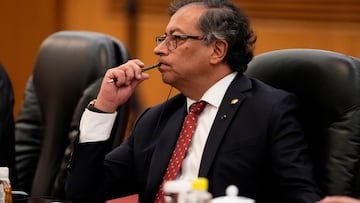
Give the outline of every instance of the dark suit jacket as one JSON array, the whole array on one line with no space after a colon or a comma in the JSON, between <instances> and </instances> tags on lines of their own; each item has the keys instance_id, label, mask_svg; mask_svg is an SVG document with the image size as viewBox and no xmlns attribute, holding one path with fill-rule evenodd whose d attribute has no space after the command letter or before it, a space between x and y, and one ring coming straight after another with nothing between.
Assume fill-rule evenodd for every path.
<instances>
[{"instance_id":1,"label":"dark suit jacket","mask_svg":"<svg viewBox=\"0 0 360 203\"><path fill-rule=\"evenodd\" d=\"M235 184L239 189L239 195L255 199L257 203L262 202L303 202L312 203L320 199L316 186L312 178L312 165L307 155L307 146L301 127L295 117L297 108L296 97L284 91L275 89L257 80L238 74L229 87L224 97L212 127L204 150L199 173L199 177L207 177L209 181L209 191L215 196L224 195L226 187L231 184ZM133 193L139 193L140 202L153 202L157 191L177 140L183 120L186 114L186 98L182 95L178 95L161 104L146 110L138 119L128 140L120 146L106 155L108 148L106 142L76 144L71 163L67 189L69 197L74 200L82 200L93 201L98 198L112 198ZM238 98L238 102L230 102Z\"/></svg>"}]
</instances>

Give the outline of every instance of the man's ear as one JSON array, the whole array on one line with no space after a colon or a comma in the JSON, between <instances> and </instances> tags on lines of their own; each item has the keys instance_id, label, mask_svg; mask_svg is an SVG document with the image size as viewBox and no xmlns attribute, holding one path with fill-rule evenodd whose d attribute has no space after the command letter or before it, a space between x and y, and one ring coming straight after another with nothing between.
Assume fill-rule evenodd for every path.
<instances>
[{"instance_id":1,"label":"man's ear","mask_svg":"<svg viewBox=\"0 0 360 203\"><path fill-rule=\"evenodd\" d=\"M227 41L223 40L215 40L213 43L213 51L210 57L210 63L214 64L221 63L225 57L228 50L228 45Z\"/></svg>"}]
</instances>

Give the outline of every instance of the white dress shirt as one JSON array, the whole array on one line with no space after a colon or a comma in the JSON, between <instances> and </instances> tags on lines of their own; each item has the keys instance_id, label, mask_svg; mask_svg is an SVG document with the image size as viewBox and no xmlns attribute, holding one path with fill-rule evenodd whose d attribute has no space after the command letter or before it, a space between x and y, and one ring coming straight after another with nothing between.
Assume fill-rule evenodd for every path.
<instances>
[{"instance_id":1,"label":"white dress shirt","mask_svg":"<svg viewBox=\"0 0 360 203\"><path fill-rule=\"evenodd\" d=\"M227 89L233 79L236 75L236 73L232 73L220 80L205 92L205 93L200 100L208 102L206 106L202 113L198 116L197 126L194 133L186 156L182 163L181 172L179 179L192 181L198 177L198 174L203 151L206 142L211 128L219 107L221 103ZM187 98L187 108L189 112L190 105L196 101Z\"/></svg>"}]
</instances>

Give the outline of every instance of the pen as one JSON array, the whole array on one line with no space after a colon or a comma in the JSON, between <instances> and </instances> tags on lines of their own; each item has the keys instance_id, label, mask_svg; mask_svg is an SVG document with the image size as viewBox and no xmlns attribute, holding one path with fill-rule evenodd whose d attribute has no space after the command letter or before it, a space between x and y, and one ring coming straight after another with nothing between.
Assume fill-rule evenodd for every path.
<instances>
[{"instance_id":1,"label":"pen","mask_svg":"<svg viewBox=\"0 0 360 203\"><path fill-rule=\"evenodd\" d=\"M142 71L143 72L153 69L160 66L161 64L162 63L159 63L155 64L151 66L143 68ZM117 78L113 78L109 80L108 83L113 83L117 82Z\"/></svg>"}]
</instances>

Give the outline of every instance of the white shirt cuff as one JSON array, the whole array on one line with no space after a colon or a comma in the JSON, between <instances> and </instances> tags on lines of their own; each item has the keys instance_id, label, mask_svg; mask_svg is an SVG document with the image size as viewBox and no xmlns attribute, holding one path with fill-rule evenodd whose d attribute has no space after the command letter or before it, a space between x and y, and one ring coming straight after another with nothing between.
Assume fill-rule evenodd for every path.
<instances>
[{"instance_id":1,"label":"white shirt cuff","mask_svg":"<svg viewBox=\"0 0 360 203\"><path fill-rule=\"evenodd\" d=\"M117 113L118 112L110 113L101 113L93 112L87 109L85 109L80 121L80 136L79 141L80 143L91 142L103 141L107 140L110 136L111 132Z\"/></svg>"}]
</instances>

